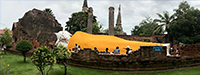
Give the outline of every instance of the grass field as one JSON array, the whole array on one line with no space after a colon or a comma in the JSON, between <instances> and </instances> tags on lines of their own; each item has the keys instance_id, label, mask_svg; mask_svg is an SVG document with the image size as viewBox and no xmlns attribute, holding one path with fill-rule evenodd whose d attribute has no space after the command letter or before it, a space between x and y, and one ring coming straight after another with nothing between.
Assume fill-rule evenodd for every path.
<instances>
[{"instance_id":1,"label":"grass field","mask_svg":"<svg viewBox=\"0 0 200 75\"><path fill-rule=\"evenodd\" d=\"M200 68L189 69L185 70L181 70L171 71L163 72L147 73L130 73L114 72L98 70L89 69L76 67L72 66L68 66L68 75L200 75ZM30 62L30 58L27 58L27 63L25 63L23 62L23 58L22 56L9 53L6 54L8 55L0 55L1 56L3 56L3 71L0 72L0 75L6 75L6 70L8 63L10 66L10 71L9 75L40 75L40 72L39 72L34 64ZM60 68L64 66L57 64L56 63L53 67L53 70L48 74L51 75L63 75L64 73L64 68Z\"/></svg>"}]
</instances>

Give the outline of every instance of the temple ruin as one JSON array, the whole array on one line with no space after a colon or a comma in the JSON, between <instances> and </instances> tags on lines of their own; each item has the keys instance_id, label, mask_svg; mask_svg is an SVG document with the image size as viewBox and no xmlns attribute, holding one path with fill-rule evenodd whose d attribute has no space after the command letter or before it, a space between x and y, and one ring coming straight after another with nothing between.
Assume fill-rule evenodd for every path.
<instances>
[{"instance_id":1,"label":"temple ruin","mask_svg":"<svg viewBox=\"0 0 200 75\"><path fill-rule=\"evenodd\" d=\"M108 34L114 36L114 7L110 6L112 7L109 7L109 27Z\"/></svg>"},{"instance_id":2,"label":"temple ruin","mask_svg":"<svg viewBox=\"0 0 200 75\"><path fill-rule=\"evenodd\" d=\"M123 35L124 34L121 22L122 22L121 19L121 5L119 5L119 9L118 13L117 20L116 24L115 29L117 29L117 30L116 34L119 35Z\"/></svg>"},{"instance_id":3,"label":"temple ruin","mask_svg":"<svg viewBox=\"0 0 200 75\"><path fill-rule=\"evenodd\" d=\"M55 46L55 42L57 39L56 35L53 33L57 32L62 31L63 27L62 29L60 22L59 24L57 20L56 20L54 16L46 12L44 12L35 8L25 13L25 15L17 22L13 23L12 32L13 30L13 37L12 35L13 41L12 46L12 50L14 50L16 45L21 39L23 40L27 40L33 44L34 48L36 48L40 46L45 46L53 48Z\"/></svg>"}]
</instances>

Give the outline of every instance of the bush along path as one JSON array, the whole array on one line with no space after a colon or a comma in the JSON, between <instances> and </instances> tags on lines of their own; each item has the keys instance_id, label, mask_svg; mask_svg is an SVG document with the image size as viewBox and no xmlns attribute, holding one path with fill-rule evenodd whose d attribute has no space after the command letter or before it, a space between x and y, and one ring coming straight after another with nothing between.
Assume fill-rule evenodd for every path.
<instances>
[{"instance_id":1,"label":"bush along path","mask_svg":"<svg viewBox=\"0 0 200 75\"><path fill-rule=\"evenodd\" d=\"M31 61L35 64L37 68L41 73L43 75L48 75L48 74L50 71L51 70L53 69L53 66L56 62L56 57L51 53L52 52L47 49L49 48L44 47L40 47L36 49L31 58ZM49 67L48 71L45 71L46 66L50 66L50 69Z\"/></svg>"},{"instance_id":2,"label":"bush along path","mask_svg":"<svg viewBox=\"0 0 200 75\"><path fill-rule=\"evenodd\" d=\"M32 49L33 49L33 45L28 41L27 40L23 40L21 39L17 44L15 47L15 49L21 52L21 53L24 57L24 62L26 62L26 52L27 52Z\"/></svg>"},{"instance_id":3,"label":"bush along path","mask_svg":"<svg viewBox=\"0 0 200 75\"><path fill-rule=\"evenodd\" d=\"M59 46L57 48L56 46L53 50L53 53L56 57L57 61L60 61L64 66L65 70L65 74L63 75L67 75L67 59L71 56L71 52L65 47L63 46Z\"/></svg>"}]
</instances>

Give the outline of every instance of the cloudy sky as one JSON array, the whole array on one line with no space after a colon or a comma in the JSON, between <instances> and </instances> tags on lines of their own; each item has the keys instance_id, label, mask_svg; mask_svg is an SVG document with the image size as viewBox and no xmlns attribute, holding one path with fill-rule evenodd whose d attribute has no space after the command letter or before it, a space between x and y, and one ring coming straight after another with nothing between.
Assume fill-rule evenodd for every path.
<instances>
[{"instance_id":1,"label":"cloudy sky","mask_svg":"<svg viewBox=\"0 0 200 75\"><path fill-rule=\"evenodd\" d=\"M118 8L119 4L121 4L121 8L122 26L124 31L129 35L131 34L131 31L134 26L139 24L144 18L145 20L145 16L150 16L154 19L158 18L159 17L155 14L157 13L161 13L164 11L168 11L170 15L174 13L173 10L178 8L178 5L184 0L88 0L88 7L93 7L93 14L98 17L97 18L98 21L103 24L104 29L108 28L108 16L109 12L108 8L112 5L115 9L114 13L115 15L115 21L114 21L116 24L116 20L118 12ZM11 30L13 22L17 22L19 18L22 18L25 13L34 8L41 10L45 9L46 8L51 8L53 11L53 13L60 24L64 27L65 27L65 23L71 15L74 12L78 12L82 10L83 0L0 0L1 7L0 10L1 17L0 18L0 29L4 29L6 27L10 28ZM187 0L190 5L196 8L200 9L200 0Z\"/></svg>"}]
</instances>

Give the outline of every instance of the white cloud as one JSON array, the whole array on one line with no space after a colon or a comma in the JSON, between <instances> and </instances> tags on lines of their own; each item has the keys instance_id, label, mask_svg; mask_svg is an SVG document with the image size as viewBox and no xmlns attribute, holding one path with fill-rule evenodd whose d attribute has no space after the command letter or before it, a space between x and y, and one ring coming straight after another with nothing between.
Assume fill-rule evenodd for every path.
<instances>
[{"instance_id":1,"label":"white cloud","mask_svg":"<svg viewBox=\"0 0 200 75\"><path fill-rule=\"evenodd\" d=\"M94 0L88 0L88 7L92 7L94 11L93 14L98 17L97 18L98 21L103 24L104 29L107 28L108 28L108 16L109 10L107 9L111 6L113 6L115 9L115 16L114 14L115 21L114 21L116 24L116 21L118 13L118 7L120 3L122 7L121 9L122 23L123 30L130 35L131 31L131 30L135 25L139 25L140 22L144 19L145 19L145 16L152 16L150 17L154 19L159 17L155 14L157 13L161 13L161 15L163 11L167 11L171 14L174 13L173 10L178 8L178 6L182 0L174 0L176 1L171 0L167 1L157 0L141 0L143 1L135 0L127 0L123 1L117 0L100 0L102 1ZM0 29L7 27L11 29L12 27L13 22L17 22L19 18L22 18L24 14L28 11L33 9L34 8L41 10L45 9L46 8L50 8L52 9L55 16L58 21L63 27L67 24L64 23L66 22L73 12L78 12L82 10L82 8L83 0L61 0L55 1L57 0L45 1L47 0L41 1L37 1L31 0L33 1L19 0L18 1L12 0L7 1L5 0L1 0L1 23ZM199 6L200 1L192 0L190 1L188 1L188 3L196 8L200 9L200 4Z\"/></svg>"}]
</instances>

